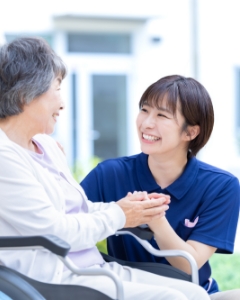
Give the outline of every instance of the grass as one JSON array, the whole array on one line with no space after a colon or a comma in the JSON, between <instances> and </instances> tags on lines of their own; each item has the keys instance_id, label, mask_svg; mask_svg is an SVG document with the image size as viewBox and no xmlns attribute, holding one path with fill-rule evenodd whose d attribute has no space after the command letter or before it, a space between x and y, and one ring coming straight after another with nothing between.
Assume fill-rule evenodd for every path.
<instances>
[{"instance_id":1,"label":"grass","mask_svg":"<svg viewBox=\"0 0 240 300\"><path fill-rule=\"evenodd\" d=\"M212 276L218 283L220 290L225 291L223 290L228 290L238 288L240 288L240 253L235 252L237 253L231 254L215 254L211 257L210 262L212 269Z\"/></svg>"},{"instance_id":2,"label":"grass","mask_svg":"<svg viewBox=\"0 0 240 300\"><path fill-rule=\"evenodd\" d=\"M106 239L105 240L98 242L96 246L97 246L98 250L103 253L108 254L107 250Z\"/></svg>"}]
</instances>

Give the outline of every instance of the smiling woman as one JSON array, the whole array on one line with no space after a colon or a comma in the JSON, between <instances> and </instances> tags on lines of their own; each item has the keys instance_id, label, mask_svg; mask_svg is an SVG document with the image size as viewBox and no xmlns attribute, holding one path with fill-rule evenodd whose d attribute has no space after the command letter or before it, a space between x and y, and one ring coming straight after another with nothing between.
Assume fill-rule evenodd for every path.
<instances>
[{"instance_id":1,"label":"smiling woman","mask_svg":"<svg viewBox=\"0 0 240 300\"><path fill-rule=\"evenodd\" d=\"M212 132L214 121L214 113L212 103L209 95L205 88L198 82L192 78L186 78L182 76L175 75L162 78L148 87L141 97L139 104L140 111L143 110L145 105L149 106L147 107L160 111L156 114L160 117L173 120L169 123L176 127L176 130L172 129L172 133L176 131L180 135L184 135L181 137L186 139L185 142L188 148L183 151L187 151L188 157L195 156L199 151L208 141ZM140 112L138 118L140 118L141 114Z\"/></svg>"},{"instance_id":2,"label":"smiling woman","mask_svg":"<svg viewBox=\"0 0 240 300\"><path fill-rule=\"evenodd\" d=\"M198 160L196 155L209 139L213 128L214 118L213 106L209 95L205 88L196 80L177 75L172 75L160 79L149 86L143 94L139 103L139 112L136 123L142 153L128 157L123 157L104 161L91 171L81 183L88 197L93 201L110 202L122 196L128 191L132 192L137 191L157 192L170 196L170 204L165 216L147 223L154 233L154 237L150 242L155 248L166 249L179 249L189 252L195 259L199 268L199 276L200 284L210 295L212 299L240 299L240 290L220 292L216 280L211 277L211 268L208 260L214 252L223 253L233 253L234 244L239 212L239 180L231 174ZM186 272L190 272L188 263L181 258L159 258L149 254L132 237L108 237L108 253L113 256L126 261L152 262L169 264Z\"/></svg>"},{"instance_id":3,"label":"smiling woman","mask_svg":"<svg viewBox=\"0 0 240 300\"><path fill-rule=\"evenodd\" d=\"M198 82L192 78L186 78L175 75L165 77L150 85L143 94L138 105L140 110L136 121L141 150L149 155L148 159L148 163L157 183L163 189L173 183L182 173L187 163L187 159L196 155L201 148L205 145L210 137L213 128L214 120L214 113L212 103L209 95L205 88ZM158 166L156 170L156 161L166 163L174 157L175 161L181 162L178 167L178 171L176 169L166 176L163 171L159 172Z\"/></svg>"},{"instance_id":4,"label":"smiling woman","mask_svg":"<svg viewBox=\"0 0 240 300\"><path fill-rule=\"evenodd\" d=\"M21 116L25 118L30 122L36 125L32 129L39 133L43 133L50 134L53 132L55 124L59 115L59 111L63 109L64 105L61 99L60 92L60 86L62 78L57 76L52 82L48 90L44 93L36 98L24 107L23 112Z\"/></svg>"},{"instance_id":5,"label":"smiling woman","mask_svg":"<svg viewBox=\"0 0 240 300\"><path fill-rule=\"evenodd\" d=\"M66 69L62 61L53 51L43 39L25 38L15 41L2 47L0 55L0 76L2 80L0 82L0 127L10 139L26 149L38 152L36 145L32 142L32 137L39 133L52 133L56 122L56 118L59 114L59 112L64 106L60 96L60 85L62 80L66 74Z\"/></svg>"}]
</instances>

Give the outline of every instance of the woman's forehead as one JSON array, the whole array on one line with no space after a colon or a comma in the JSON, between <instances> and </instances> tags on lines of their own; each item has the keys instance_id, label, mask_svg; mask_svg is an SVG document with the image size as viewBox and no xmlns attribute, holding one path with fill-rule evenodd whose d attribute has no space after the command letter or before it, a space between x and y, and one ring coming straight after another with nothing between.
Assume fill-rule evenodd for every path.
<instances>
[{"instance_id":1,"label":"woman's forehead","mask_svg":"<svg viewBox=\"0 0 240 300\"><path fill-rule=\"evenodd\" d=\"M143 105L147 105L153 108L157 108L158 110L165 111L172 114L175 118L180 115L182 116L182 112L180 100L177 98L176 100L174 99L169 98L166 94L165 97L155 98L149 98L145 100L142 104Z\"/></svg>"},{"instance_id":2,"label":"woman's forehead","mask_svg":"<svg viewBox=\"0 0 240 300\"><path fill-rule=\"evenodd\" d=\"M159 109L163 109L162 108L169 111L173 113L176 111L178 104L179 101L171 98L166 94L164 95L157 96L151 97L149 97L143 101L142 105L148 105L152 107L155 107Z\"/></svg>"}]
</instances>

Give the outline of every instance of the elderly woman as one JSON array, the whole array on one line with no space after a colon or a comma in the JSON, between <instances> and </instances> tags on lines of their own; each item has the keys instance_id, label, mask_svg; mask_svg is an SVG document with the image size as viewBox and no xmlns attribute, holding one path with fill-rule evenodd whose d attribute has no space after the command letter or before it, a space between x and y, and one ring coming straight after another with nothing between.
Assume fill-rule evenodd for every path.
<instances>
[{"instance_id":1,"label":"elderly woman","mask_svg":"<svg viewBox=\"0 0 240 300\"><path fill-rule=\"evenodd\" d=\"M61 60L42 39L34 38L21 38L3 46L0 50L0 199L0 236L18 235L53 234L66 240L71 246L70 258L78 266L84 268L97 267L110 270L116 273L122 280L126 299L209 299L207 293L200 287L190 283L150 274L113 263L105 263L94 244L115 233L119 229L125 227L133 227L163 217L168 207L168 199L156 193L148 195L153 200L146 200L146 193L129 194L115 203L91 203L86 197L81 187L74 180L67 166L65 157L53 139L47 135L53 132L59 113L64 107L60 94L61 83L67 73ZM72 275L55 256L46 251L0 252L0 263L17 270L28 276L41 281L62 284L76 284L93 287L115 299L115 289L111 280L103 276L92 277Z\"/></svg>"}]
</instances>

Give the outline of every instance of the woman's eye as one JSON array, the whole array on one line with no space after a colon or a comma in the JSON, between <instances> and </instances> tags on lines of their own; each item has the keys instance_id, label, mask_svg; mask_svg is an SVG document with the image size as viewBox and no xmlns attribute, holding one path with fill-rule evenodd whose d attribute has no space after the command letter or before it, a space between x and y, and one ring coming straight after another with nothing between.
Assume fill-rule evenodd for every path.
<instances>
[{"instance_id":1,"label":"woman's eye","mask_svg":"<svg viewBox=\"0 0 240 300\"><path fill-rule=\"evenodd\" d=\"M143 108L141 108L141 111L146 112L147 112L147 109Z\"/></svg>"},{"instance_id":2,"label":"woman's eye","mask_svg":"<svg viewBox=\"0 0 240 300\"><path fill-rule=\"evenodd\" d=\"M158 116L169 119L169 116L162 114L158 114Z\"/></svg>"}]
</instances>

